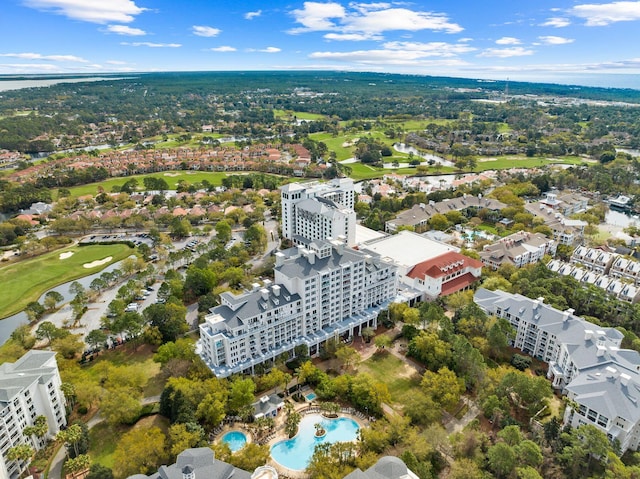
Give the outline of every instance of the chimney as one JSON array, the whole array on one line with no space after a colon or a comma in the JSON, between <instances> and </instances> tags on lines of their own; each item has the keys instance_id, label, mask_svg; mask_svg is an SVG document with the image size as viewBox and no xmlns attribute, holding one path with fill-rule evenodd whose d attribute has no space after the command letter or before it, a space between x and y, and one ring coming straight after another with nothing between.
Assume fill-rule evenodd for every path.
<instances>
[{"instance_id":1,"label":"chimney","mask_svg":"<svg viewBox=\"0 0 640 479\"><path fill-rule=\"evenodd\" d=\"M279 296L280 294L281 289L280 286L276 285L273 285L272 287L272 291L275 296Z\"/></svg>"},{"instance_id":2,"label":"chimney","mask_svg":"<svg viewBox=\"0 0 640 479\"><path fill-rule=\"evenodd\" d=\"M315 257L316 257L315 253L311 251L307 251L305 255L309 263L309 264L314 265L315 263Z\"/></svg>"},{"instance_id":3,"label":"chimney","mask_svg":"<svg viewBox=\"0 0 640 479\"><path fill-rule=\"evenodd\" d=\"M262 299L266 301L269 297L269 290L265 288L264 288L260 290L261 296Z\"/></svg>"},{"instance_id":4,"label":"chimney","mask_svg":"<svg viewBox=\"0 0 640 479\"><path fill-rule=\"evenodd\" d=\"M620 382L623 386L627 387L631 378L630 376L624 373L620 374Z\"/></svg>"},{"instance_id":5,"label":"chimney","mask_svg":"<svg viewBox=\"0 0 640 479\"><path fill-rule=\"evenodd\" d=\"M593 335L593 331L591 330L586 330L584 331L585 335L584 337L585 341L589 341L592 339Z\"/></svg>"},{"instance_id":6,"label":"chimney","mask_svg":"<svg viewBox=\"0 0 640 479\"><path fill-rule=\"evenodd\" d=\"M283 265L284 264L285 256L282 252L276 252L275 255L275 266L278 267Z\"/></svg>"}]
</instances>

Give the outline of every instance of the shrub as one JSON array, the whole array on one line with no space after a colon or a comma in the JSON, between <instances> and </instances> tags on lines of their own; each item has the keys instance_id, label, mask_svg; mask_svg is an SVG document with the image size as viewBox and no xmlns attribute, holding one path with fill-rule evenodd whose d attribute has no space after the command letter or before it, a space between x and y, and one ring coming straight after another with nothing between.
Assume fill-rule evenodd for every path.
<instances>
[{"instance_id":1,"label":"shrub","mask_svg":"<svg viewBox=\"0 0 640 479\"><path fill-rule=\"evenodd\" d=\"M530 357L518 354L514 354L511 360L511 364L517 369L523 371L530 367L532 360Z\"/></svg>"}]
</instances>

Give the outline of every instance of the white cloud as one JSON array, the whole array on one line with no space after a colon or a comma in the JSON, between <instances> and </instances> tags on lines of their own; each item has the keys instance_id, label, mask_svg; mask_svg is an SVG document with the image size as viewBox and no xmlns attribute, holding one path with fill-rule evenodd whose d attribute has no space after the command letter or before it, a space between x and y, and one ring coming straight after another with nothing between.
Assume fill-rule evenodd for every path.
<instances>
[{"instance_id":1,"label":"white cloud","mask_svg":"<svg viewBox=\"0 0 640 479\"><path fill-rule=\"evenodd\" d=\"M365 13L369 11L376 10L386 9L391 7L390 3L381 2L375 3L368 3L366 4L364 3L350 2L349 7L362 13Z\"/></svg>"},{"instance_id":2,"label":"white cloud","mask_svg":"<svg viewBox=\"0 0 640 479\"><path fill-rule=\"evenodd\" d=\"M176 43L164 43L142 42L121 42L121 45L138 47L143 46L154 48L178 48L183 45Z\"/></svg>"},{"instance_id":3,"label":"white cloud","mask_svg":"<svg viewBox=\"0 0 640 479\"><path fill-rule=\"evenodd\" d=\"M414 67L437 66L445 66L452 67L466 65L466 62L455 58L440 59L434 60L427 59L423 52L416 51L380 50L362 50L347 52L314 52L309 57L313 59L328 60L352 63L369 67L373 66L378 67L385 65L390 66L405 66Z\"/></svg>"},{"instance_id":4,"label":"white cloud","mask_svg":"<svg viewBox=\"0 0 640 479\"><path fill-rule=\"evenodd\" d=\"M50 64L41 64L43 63L36 64L30 63L32 64L0 64L0 72L7 73L22 73L45 72L62 72L63 70L58 65Z\"/></svg>"},{"instance_id":5,"label":"white cloud","mask_svg":"<svg viewBox=\"0 0 640 479\"><path fill-rule=\"evenodd\" d=\"M573 15L586 20L585 26L603 26L622 21L633 21L640 20L640 1L620 1L604 4L583 4L574 6L570 11Z\"/></svg>"},{"instance_id":6,"label":"white cloud","mask_svg":"<svg viewBox=\"0 0 640 479\"><path fill-rule=\"evenodd\" d=\"M147 34L144 30L123 25L107 25L107 32L115 33L120 35L139 36L143 36Z\"/></svg>"},{"instance_id":7,"label":"white cloud","mask_svg":"<svg viewBox=\"0 0 640 479\"><path fill-rule=\"evenodd\" d=\"M32 53L10 53L0 54L0 57L7 57L24 59L31 60L42 60L62 62L67 62L88 63L88 60L82 58L77 56L71 55L44 55L37 53Z\"/></svg>"},{"instance_id":8,"label":"white cloud","mask_svg":"<svg viewBox=\"0 0 640 479\"><path fill-rule=\"evenodd\" d=\"M128 62L116 60L109 60L105 63L112 65L126 65L127 63Z\"/></svg>"},{"instance_id":9,"label":"white cloud","mask_svg":"<svg viewBox=\"0 0 640 479\"><path fill-rule=\"evenodd\" d=\"M343 18L347 15L344 7L340 4L332 2L325 3L311 2L304 2L302 9L293 10L291 13L294 17L296 22L302 24L303 27L291 30L290 33L301 33L307 31L313 31L332 30L337 27L330 19Z\"/></svg>"},{"instance_id":10,"label":"white cloud","mask_svg":"<svg viewBox=\"0 0 640 479\"><path fill-rule=\"evenodd\" d=\"M65 16L72 19L101 24L111 22L128 23L133 21L135 17L147 9L137 6L133 0L25 0L24 4L29 7L40 10L48 11Z\"/></svg>"},{"instance_id":11,"label":"white cloud","mask_svg":"<svg viewBox=\"0 0 640 479\"><path fill-rule=\"evenodd\" d=\"M210 51L217 52L235 52L237 49L235 47L229 46L220 46L218 47L214 47L209 49Z\"/></svg>"},{"instance_id":12,"label":"white cloud","mask_svg":"<svg viewBox=\"0 0 640 479\"><path fill-rule=\"evenodd\" d=\"M573 43L576 40L557 36L541 36L537 38L545 45L560 45Z\"/></svg>"},{"instance_id":13,"label":"white cloud","mask_svg":"<svg viewBox=\"0 0 640 479\"><path fill-rule=\"evenodd\" d=\"M262 12L262 10L258 10L256 11L252 11L245 13L244 18L248 20L252 20L254 18L261 16Z\"/></svg>"},{"instance_id":14,"label":"white cloud","mask_svg":"<svg viewBox=\"0 0 640 479\"><path fill-rule=\"evenodd\" d=\"M469 53L477 49L464 43L457 43L435 42L424 43L418 42L387 42L383 45L385 49L397 51L418 52L422 54L422 56L429 56L450 57L465 53Z\"/></svg>"},{"instance_id":15,"label":"white cloud","mask_svg":"<svg viewBox=\"0 0 640 479\"><path fill-rule=\"evenodd\" d=\"M214 37L221 33L220 29L208 26L201 26L193 25L192 30L193 34L197 36L208 37Z\"/></svg>"},{"instance_id":16,"label":"white cloud","mask_svg":"<svg viewBox=\"0 0 640 479\"><path fill-rule=\"evenodd\" d=\"M501 45L518 45L522 43L519 39L512 37L503 37L499 39L494 43Z\"/></svg>"},{"instance_id":17,"label":"white cloud","mask_svg":"<svg viewBox=\"0 0 640 479\"><path fill-rule=\"evenodd\" d=\"M372 33L380 33L391 30L404 30L411 31L428 30L443 31L449 33L456 33L460 32L464 29L457 24L449 23L447 15L428 12L419 12L401 8L395 8L370 12L364 15L358 16L349 16L346 20L346 28L355 31L360 31Z\"/></svg>"},{"instance_id":18,"label":"white cloud","mask_svg":"<svg viewBox=\"0 0 640 479\"><path fill-rule=\"evenodd\" d=\"M560 17L553 17L548 19L539 26L547 26L551 27L560 28L568 26L571 24L570 20Z\"/></svg>"},{"instance_id":19,"label":"white cloud","mask_svg":"<svg viewBox=\"0 0 640 479\"><path fill-rule=\"evenodd\" d=\"M393 41L384 43L381 49L360 50L343 52L322 51L314 52L308 56L313 59L349 63L370 69L378 69L385 66L408 68L419 67L454 67L467 64L466 62L456 57L461 54L477 50L466 43L426 42L428 43Z\"/></svg>"},{"instance_id":20,"label":"white cloud","mask_svg":"<svg viewBox=\"0 0 640 479\"><path fill-rule=\"evenodd\" d=\"M364 33L343 33L345 34L337 33L327 33L322 37L328 40L339 41L355 41L378 40L382 40L383 36L379 35Z\"/></svg>"},{"instance_id":21,"label":"white cloud","mask_svg":"<svg viewBox=\"0 0 640 479\"><path fill-rule=\"evenodd\" d=\"M464 29L457 24L451 23L446 14L430 12L410 10L406 8L393 8L387 3L377 3L367 4L353 3L349 5L350 10L346 10L342 5L334 2L325 3L305 2L304 8L291 11L295 20L303 26L293 29L288 32L294 34L312 31L326 31L337 32L344 39L346 34L373 35L379 35L386 31L415 31L426 30L441 31L447 33L459 33ZM361 40L359 35L354 39Z\"/></svg>"},{"instance_id":22,"label":"white cloud","mask_svg":"<svg viewBox=\"0 0 640 479\"><path fill-rule=\"evenodd\" d=\"M462 38L458 39L458 43L467 43L473 41L473 38L467 37Z\"/></svg>"},{"instance_id":23,"label":"white cloud","mask_svg":"<svg viewBox=\"0 0 640 479\"><path fill-rule=\"evenodd\" d=\"M269 53L276 53L281 52L281 49L277 47L270 46L263 49L254 49L250 48L245 50L248 52L252 52Z\"/></svg>"},{"instance_id":24,"label":"white cloud","mask_svg":"<svg viewBox=\"0 0 640 479\"><path fill-rule=\"evenodd\" d=\"M535 52L533 50L522 47L513 47L504 49L494 48L490 48L485 50L477 56L484 57L491 57L506 58L531 55Z\"/></svg>"},{"instance_id":25,"label":"white cloud","mask_svg":"<svg viewBox=\"0 0 640 479\"><path fill-rule=\"evenodd\" d=\"M510 65L494 65L484 66L476 65L463 68L467 71L471 71L475 70L484 72L488 71L503 72L531 72L535 73L542 72L546 72L555 73L560 72L567 73L583 73L587 72L594 73L619 73L623 71L631 73L636 73L640 72L640 58L612 62L573 64L569 63L553 64Z\"/></svg>"}]
</instances>

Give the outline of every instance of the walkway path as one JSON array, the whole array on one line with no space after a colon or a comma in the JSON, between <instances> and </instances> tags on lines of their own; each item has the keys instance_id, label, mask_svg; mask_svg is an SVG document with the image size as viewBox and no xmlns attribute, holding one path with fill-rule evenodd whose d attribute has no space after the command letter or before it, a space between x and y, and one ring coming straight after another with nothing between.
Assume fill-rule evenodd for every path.
<instances>
[{"instance_id":1,"label":"walkway path","mask_svg":"<svg viewBox=\"0 0 640 479\"><path fill-rule=\"evenodd\" d=\"M47 477L47 479L62 479L62 469L65 457L66 457L66 446L61 445L51 463ZM92 428L104 420L99 411L87 422L87 426L90 430ZM155 396L146 397L141 400L141 404L144 405L160 402L160 394Z\"/></svg>"},{"instance_id":2,"label":"walkway path","mask_svg":"<svg viewBox=\"0 0 640 479\"><path fill-rule=\"evenodd\" d=\"M480 414L480 410L477 404L473 401L465 397L462 397L463 402L465 403L468 408L468 410L464 416L460 420L450 415L450 420L445 424L445 428L448 434L453 434L461 431L472 421Z\"/></svg>"}]
</instances>

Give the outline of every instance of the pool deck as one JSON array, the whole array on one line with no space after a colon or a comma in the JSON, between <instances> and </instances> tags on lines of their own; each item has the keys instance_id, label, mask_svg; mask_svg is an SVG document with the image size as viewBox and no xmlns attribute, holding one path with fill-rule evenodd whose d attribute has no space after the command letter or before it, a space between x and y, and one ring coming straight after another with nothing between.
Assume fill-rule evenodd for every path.
<instances>
[{"instance_id":1,"label":"pool deck","mask_svg":"<svg viewBox=\"0 0 640 479\"><path fill-rule=\"evenodd\" d=\"M214 432L216 438L212 441L216 443L221 443L224 435L230 432L240 432L246 435L247 443L254 442L253 433L250 426L244 423L238 421L225 424ZM289 439L288 435L284 432L284 426L286 414L284 408L275 419L275 430L264 444L271 448L275 443ZM303 470L295 470L287 468L274 460L270 457L266 465L271 466L276 469L279 475L284 478L299 479L306 479L310 476ZM343 408L338 416L352 419L357 423L360 428L368 428L370 424L370 420L363 414L352 408ZM304 416L308 414L322 414L319 404L313 402L294 403L294 410Z\"/></svg>"},{"instance_id":2,"label":"pool deck","mask_svg":"<svg viewBox=\"0 0 640 479\"><path fill-rule=\"evenodd\" d=\"M287 468L270 457L267 464L275 468L280 476L295 479L305 479L310 476L303 470L295 470ZM356 422L360 428L369 428L370 421L363 414L359 413L351 408L343 408L338 417L350 418ZM271 448L275 443L289 439L288 435L284 433L284 423L285 413L282 413L276 420L276 433L266 444ZM307 404L296 405L295 411L302 415L313 414L321 414L322 412L319 407L312 402L311 405Z\"/></svg>"}]
</instances>

